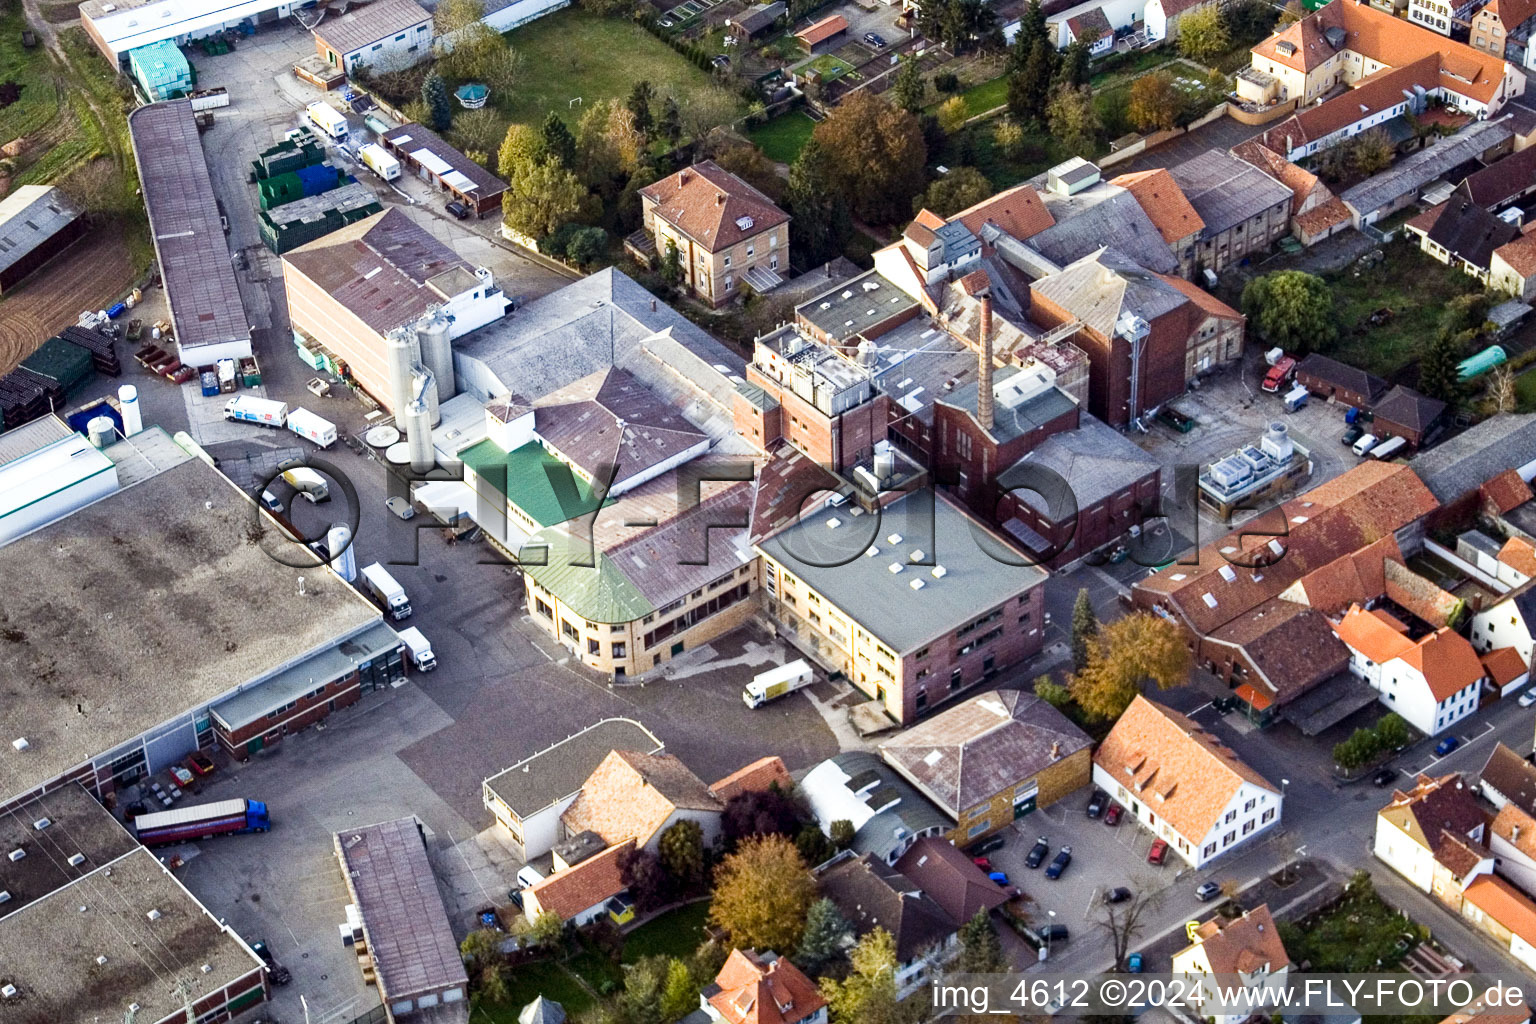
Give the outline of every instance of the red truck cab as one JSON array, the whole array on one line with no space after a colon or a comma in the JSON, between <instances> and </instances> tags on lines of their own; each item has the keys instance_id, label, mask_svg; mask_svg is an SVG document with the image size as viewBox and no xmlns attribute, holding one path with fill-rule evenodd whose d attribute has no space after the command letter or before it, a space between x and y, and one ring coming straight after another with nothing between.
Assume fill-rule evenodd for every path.
<instances>
[{"instance_id":1,"label":"red truck cab","mask_svg":"<svg viewBox=\"0 0 1536 1024\"><path fill-rule=\"evenodd\" d=\"M1296 367L1296 360L1289 356L1282 356L1277 362L1272 365L1266 374L1261 385L1263 391L1270 393L1276 393L1286 381L1290 379Z\"/></svg>"}]
</instances>

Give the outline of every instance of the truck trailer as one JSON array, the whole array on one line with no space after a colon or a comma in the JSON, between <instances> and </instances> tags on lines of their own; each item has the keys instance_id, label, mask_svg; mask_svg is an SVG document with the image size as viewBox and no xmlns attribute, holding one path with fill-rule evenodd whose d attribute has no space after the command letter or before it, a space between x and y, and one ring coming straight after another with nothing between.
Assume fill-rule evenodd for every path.
<instances>
[{"instance_id":1,"label":"truck trailer","mask_svg":"<svg viewBox=\"0 0 1536 1024\"><path fill-rule=\"evenodd\" d=\"M401 174L401 166L398 160L381 146L375 143L368 143L359 148L358 153L363 163L386 182L398 179Z\"/></svg>"},{"instance_id":2,"label":"truck trailer","mask_svg":"<svg viewBox=\"0 0 1536 1024\"><path fill-rule=\"evenodd\" d=\"M228 401L224 408L225 420L247 422L280 429L285 423L288 413L288 406L283 402L242 395Z\"/></svg>"},{"instance_id":3,"label":"truck trailer","mask_svg":"<svg viewBox=\"0 0 1536 1024\"><path fill-rule=\"evenodd\" d=\"M322 101L316 101L306 106L306 114L311 122L333 140L344 141L348 135L347 119L333 107Z\"/></svg>"},{"instance_id":4,"label":"truck trailer","mask_svg":"<svg viewBox=\"0 0 1536 1024\"><path fill-rule=\"evenodd\" d=\"M409 650L412 663L420 672L431 672L438 666L429 641L416 626L403 630L399 631L398 635Z\"/></svg>"},{"instance_id":5,"label":"truck trailer","mask_svg":"<svg viewBox=\"0 0 1536 1024\"><path fill-rule=\"evenodd\" d=\"M747 708L757 708L770 701L809 685L814 679L813 670L803 658L759 674L745 686L742 695Z\"/></svg>"},{"instance_id":6,"label":"truck trailer","mask_svg":"<svg viewBox=\"0 0 1536 1024\"><path fill-rule=\"evenodd\" d=\"M136 837L146 846L194 841L220 835L269 831L270 821L265 803L239 798L205 804L183 806L164 811L139 815L133 821Z\"/></svg>"},{"instance_id":7,"label":"truck trailer","mask_svg":"<svg viewBox=\"0 0 1536 1024\"><path fill-rule=\"evenodd\" d=\"M410 602L404 590L385 569L381 563L375 562L363 568L360 575L370 595L389 612L393 620L398 621L409 617L412 613Z\"/></svg>"},{"instance_id":8,"label":"truck trailer","mask_svg":"<svg viewBox=\"0 0 1536 1024\"><path fill-rule=\"evenodd\" d=\"M321 448L327 448L337 440L337 431L334 424L304 408L298 407L290 411L286 420L286 428L296 434L315 443Z\"/></svg>"}]
</instances>

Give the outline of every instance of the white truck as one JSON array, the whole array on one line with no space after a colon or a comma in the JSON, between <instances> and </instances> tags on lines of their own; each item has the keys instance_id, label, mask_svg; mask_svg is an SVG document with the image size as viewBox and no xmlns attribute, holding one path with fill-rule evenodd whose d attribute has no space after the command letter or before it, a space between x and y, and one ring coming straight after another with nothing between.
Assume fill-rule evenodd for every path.
<instances>
[{"instance_id":1,"label":"white truck","mask_svg":"<svg viewBox=\"0 0 1536 1024\"><path fill-rule=\"evenodd\" d=\"M241 395L226 402L224 409L225 420L253 423L274 428L282 428L289 412L286 403L245 395Z\"/></svg>"},{"instance_id":2,"label":"white truck","mask_svg":"<svg viewBox=\"0 0 1536 1024\"><path fill-rule=\"evenodd\" d=\"M809 664L803 658L759 674L745 686L742 696L747 708L757 708L770 701L804 687L814 681L814 674Z\"/></svg>"},{"instance_id":3,"label":"white truck","mask_svg":"<svg viewBox=\"0 0 1536 1024\"><path fill-rule=\"evenodd\" d=\"M406 645L410 653L411 661L420 672L432 672L437 666L436 658L429 642L416 626L398 632L399 637Z\"/></svg>"},{"instance_id":4,"label":"white truck","mask_svg":"<svg viewBox=\"0 0 1536 1024\"><path fill-rule=\"evenodd\" d=\"M401 176L401 166L398 160L391 155L381 146L375 143L368 143L359 148L358 154L362 162L386 182L395 180Z\"/></svg>"},{"instance_id":5,"label":"white truck","mask_svg":"<svg viewBox=\"0 0 1536 1024\"><path fill-rule=\"evenodd\" d=\"M298 466L282 472L282 480L314 505L329 499L328 485L323 476L308 467Z\"/></svg>"},{"instance_id":6,"label":"white truck","mask_svg":"<svg viewBox=\"0 0 1536 1024\"><path fill-rule=\"evenodd\" d=\"M412 613L410 602L404 590L384 568L381 563L375 562L363 568L360 574L368 591L389 613L393 620L398 621L409 617Z\"/></svg>"},{"instance_id":7,"label":"white truck","mask_svg":"<svg viewBox=\"0 0 1536 1024\"><path fill-rule=\"evenodd\" d=\"M344 141L348 136L348 126L346 118L333 107L323 101L316 101L306 106L306 115L311 122L333 140Z\"/></svg>"},{"instance_id":8,"label":"white truck","mask_svg":"<svg viewBox=\"0 0 1536 1024\"><path fill-rule=\"evenodd\" d=\"M289 412L286 422L287 429L296 434L313 442L323 449L328 447L337 440L337 431L334 424L302 407L297 407Z\"/></svg>"}]
</instances>

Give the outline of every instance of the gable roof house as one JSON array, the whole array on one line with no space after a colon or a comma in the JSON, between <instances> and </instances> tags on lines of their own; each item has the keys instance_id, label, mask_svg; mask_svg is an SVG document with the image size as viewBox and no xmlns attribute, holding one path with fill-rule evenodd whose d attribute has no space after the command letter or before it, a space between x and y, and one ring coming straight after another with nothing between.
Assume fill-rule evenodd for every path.
<instances>
[{"instance_id":1,"label":"gable roof house","mask_svg":"<svg viewBox=\"0 0 1536 1024\"><path fill-rule=\"evenodd\" d=\"M1394 791L1390 803L1378 812L1373 854L1423 892L1432 894L1454 909L1460 910L1464 892L1476 878L1493 872L1493 857L1486 847L1488 819L1471 789L1456 772L1437 778L1426 775L1418 776L1412 789Z\"/></svg>"},{"instance_id":2,"label":"gable roof house","mask_svg":"<svg viewBox=\"0 0 1536 1024\"><path fill-rule=\"evenodd\" d=\"M1261 137L1240 144L1230 150L1232 155L1257 167L1290 189L1292 193L1291 218L1292 233L1304 245L1310 245L1329 237L1349 224L1349 211L1318 176L1291 162L1266 144Z\"/></svg>"},{"instance_id":3,"label":"gable roof house","mask_svg":"<svg viewBox=\"0 0 1536 1024\"><path fill-rule=\"evenodd\" d=\"M1351 652L1350 670L1378 690L1381 701L1426 736L1435 736L1476 711L1486 670L1469 641L1446 626L1413 638L1407 626L1382 608L1367 612L1356 604L1333 629Z\"/></svg>"},{"instance_id":4,"label":"gable roof house","mask_svg":"<svg viewBox=\"0 0 1536 1024\"><path fill-rule=\"evenodd\" d=\"M832 901L851 925L858 939L877 928L886 929L895 941L897 996L902 1000L928 983L934 970L958 952L957 932L961 924L900 871L871 854L855 856L847 852L817 869L817 884L822 895Z\"/></svg>"},{"instance_id":5,"label":"gable roof house","mask_svg":"<svg viewBox=\"0 0 1536 1024\"><path fill-rule=\"evenodd\" d=\"M1251 253L1265 250L1289 232L1292 190L1256 166L1215 148L1169 169L1169 173L1204 223L1196 256L1199 265L1218 273Z\"/></svg>"},{"instance_id":6,"label":"gable roof house","mask_svg":"<svg viewBox=\"0 0 1536 1024\"><path fill-rule=\"evenodd\" d=\"M1531 0L1491 0L1471 17L1468 44L1477 49L1519 65L1528 66L1528 45L1530 34L1536 26L1536 3Z\"/></svg>"},{"instance_id":7,"label":"gable roof house","mask_svg":"<svg viewBox=\"0 0 1536 1024\"><path fill-rule=\"evenodd\" d=\"M1408 221L1404 229L1418 239L1421 250L1440 262L1459 269L1483 283L1488 282L1492 253L1521 234L1518 226L1496 216L1481 205L1461 195L1453 195L1451 199Z\"/></svg>"},{"instance_id":8,"label":"gable roof house","mask_svg":"<svg viewBox=\"0 0 1536 1024\"><path fill-rule=\"evenodd\" d=\"M1461 915L1482 929L1528 969L1536 971L1536 903L1505 878L1495 875L1482 875L1467 887Z\"/></svg>"},{"instance_id":9,"label":"gable roof house","mask_svg":"<svg viewBox=\"0 0 1536 1024\"><path fill-rule=\"evenodd\" d=\"M552 874L522 891L524 915L531 921L542 913L555 913L564 921L582 927L606 916L616 925L624 925L634 918L634 909L622 876L621 863L635 848L634 839L627 839L589 858Z\"/></svg>"},{"instance_id":10,"label":"gable roof house","mask_svg":"<svg viewBox=\"0 0 1536 1024\"><path fill-rule=\"evenodd\" d=\"M1280 822L1283 798L1280 790L1194 721L1138 694L1094 754L1093 781L1195 869L1266 833Z\"/></svg>"},{"instance_id":11,"label":"gable roof house","mask_svg":"<svg viewBox=\"0 0 1536 1024\"><path fill-rule=\"evenodd\" d=\"M1536 815L1536 767L1502 742L1497 742L1479 776L1480 793L1499 810L1512 803L1527 814Z\"/></svg>"},{"instance_id":12,"label":"gable roof house","mask_svg":"<svg viewBox=\"0 0 1536 1024\"><path fill-rule=\"evenodd\" d=\"M1384 380L1372 374L1318 353L1310 353L1298 363L1295 373L1296 382L1306 387L1312 395L1365 409L1372 407L1386 392L1388 386Z\"/></svg>"},{"instance_id":13,"label":"gable roof house","mask_svg":"<svg viewBox=\"0 0 1536 1024\"><path fill-rule=\"evenodd\" d=\"M1446 403L1400 385L1395 385L1371 409L1374 418L1372 430L1379 438L1402 437L1412 449L1419 448L1432 441L1445 427Z\"/></svg>"},{"instance_id":14,"label":"gable roof house","mask_svg":"<svg viewBox=\"0 0 1536 1024\"><path fill-rule=\"evenodd\" d=\"M1515 802L1504 803L1490 825L1489 847L1496 860L1495 873L1508 879L1527 894L1536 893L1536 817Z\"/></svg>"},{"instance_id":15,"label":"gable roof house","mask_svg":"<svg viewBox=\"0 0 1536 1024\"><path fill-rule=\"evenodd\" d=\"M1404 115L1422 114L1425 108L1425 92L1437 87L1440 63L1435 55L1429 54L1401 66L1382 70L1354 82L1352 88L1319 104L1300 110L1261 134L1262 144L1291 162L1306 159L1361 132L1376 129L1387 133L1394 143L1401 141Z\"/></svg>"},{"instance_id":16,"label":"gable roof house","mask_svg":"<svg viewBox=\"0 0 1536 1024\"><path fill-rule=\"evenodd\" d=\"M1198 924L1191 921L1187 929L1190 945L1173 955L1172 973L1198 980L1211 1002L1219 1001L1217 986L1230 991L1235 984L1252 994L1242 998L1244 1009L1235 1013L1215 1013L1213 1017L1215 1024L1239 1024L1250 1016L1253 1008L1272 1004L1275 997L1273 993L1284 986L1291 962L1266 903L1233 918L1218 915Z\"/></svg>"},{"instance_id":17,"label":"gable roof house","mask_svg":"<svg viewBox=\"0 0 1536 1024\"><path fill-rule=\"evenodd\" d=\"M1536 664L1533 659L1536 655L1536 580L1532 580L1510 592L1487 607L1473 613L1468 634L1471 643L1476 650L1485 655L1500 649L1512 649L1527 672Z\"/></svg>"},{"instance_id":18,"label":"gable roof house","mask_svg":"<svg viewBox=\"0 0 1536 1024\"><path fill-rule=\"evenodd\" d=\"M1160 168L1120 175L1110 180L1110 184L1123 188L1131 193L1179 260L1181 276L1192 276L1195 254L1195 247L1205 228L1204 222L1167 169Z\"/></svg>"},{"instance_id":19,"label":"gable roof house","mask_svg":"<svg viewBox=\"0 0 1536 1024\"><path fill-rule=\"evenodd\" d=\"M706 1020L723 1024L827 1024L827 1004L815 984L787 959L769 951L760 954L755 950L734 949L712 983L704 987L700 994L700 1011Z\"/></svg>"},{"instance_id":20,"label":"gable roof house","mask_svg":"<svg viewBox=\"0 0 1536 1024\"><path fill-rule=\"evenodd\" d=\"M638 847L654 851L662 832L680 820L692 820L701 826L706 846L718 835L722 803L675 755L614 750L596 768L560 819L566 838L591 830L612 846L633 838Z\"/></svg>"},{"instance_id":21,"label":"gable roof house","mask_svg":"<svg viewBox=\"0 0 1536 1024\"><path fill-rule=\"evenodd\" d=\"M999 908L1012 898L1010 893L995 883L964 851L945 839L937 837L924 837L916 842L895 864L895 869L930 897L955 921L963 924L982 912L988 913Z\"/></svg>"}]
</instances>

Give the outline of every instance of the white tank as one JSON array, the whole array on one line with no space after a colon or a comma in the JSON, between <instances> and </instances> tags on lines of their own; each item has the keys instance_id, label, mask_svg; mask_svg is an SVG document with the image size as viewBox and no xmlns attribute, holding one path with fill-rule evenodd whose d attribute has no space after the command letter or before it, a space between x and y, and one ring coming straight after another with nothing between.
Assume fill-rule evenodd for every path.
<instances>
[{"instance_id":1,"label":"white tank","mask_svg":"<svg viewBox=\"0 0 1536 1024\"><path fill-rule=\"evenodd\" d=\"M857 364L864 367L874 367L878 361L878 346L872 340L866 339L859 343L857 350Z\"/></svg>"},{"instance_id":2,"label":"white tank","mask_svg":"<svg viewBox=\"0 0 1536 1024\"><path fill-rule=\"evenodd\" d=\"M351 541L351 531L344 523L331 526L327 536L327 548L331 553L342 552L339 556L332 558L330 565L341 577L350 583L355 581L357 574L356 557Z\"/></svg>"},{"instance_id":3,"label":"white tank","mask_svg":"<svg viewBox=\"0 0 1536 1024\"><path fill-rule=\"evenodd\" d=\"M123 432L125 437L131 437L142 430L141 410L138 399L138 394L136 386L129 384L118 387L118 394L123 425Z\"/></svg>"},{"instance_id":4,"label":"white tank","mask_svg":"<svg viewBox=\"0 0 1536 1024\"><path fill-rule=\"evenodd\" d=\"M436 462L431 431L437 412L435 381L430 370L418 364L412 369L413 377L412 398L405 411L404 424L410 464L414 472L423 474L432 469Z\"/></svg>"},{"instance_id":5,"label":"white tank","mask_svg":"<svg viewBox=\"0 0 1536 1024\"><path fill-rule=\"evenodd\" d=\"M416 328L421 361L435 376L439 401L444 402L456 395L456 388L452 346L450 336L450 325L446 317L437 313L419 323Z\"/></svg>"},{"instance_id":6,"label":"white tank","mask_svg":"<svg viewBox=\"0 0 1536 1024\"><path fill-rule=\"evenodd\" d=\"M87 425L87 436L90 444L99 449L104 448L112 444L115 439L116 428L112 419L107 416L98 416L92 418Z\"/></svg>"},{"instance_id":7,"label":"white tank","mask_svg":"<svg viewBox=\"0 0 1536 1024\"><path fill-rule=\"evenodd\" d=\"M404 413L411 399L411 366L418 361L417 351L418 347L414 333L408 329L400 329L390 333L385 340L387 365L390 391L391 411L398 420Z\"/></svg>"}]
</instances>

